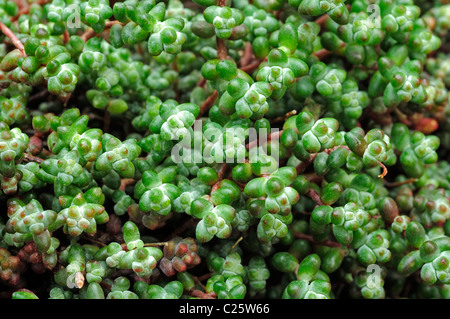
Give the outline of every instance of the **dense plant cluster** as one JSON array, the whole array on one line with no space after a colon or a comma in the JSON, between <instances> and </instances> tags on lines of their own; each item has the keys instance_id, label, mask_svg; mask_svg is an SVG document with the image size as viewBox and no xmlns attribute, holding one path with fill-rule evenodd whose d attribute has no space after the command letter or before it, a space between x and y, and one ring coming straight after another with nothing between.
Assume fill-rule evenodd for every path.
<instances>
[{"instance_id":1,"label":"dense plant cluster","mask_svg":"<svg viewBox=\"0 0 450 319\"><path fill-rule=\"evenodd\" d=\"M2 298L81 299L166 299L170 298L239 299L255 298L290 299L329 298L450 298L450 105L450 51L448 46L450 6L447 1L397 0L123 0L0 0L0 281Z\"/></svg>"}]
</instances>

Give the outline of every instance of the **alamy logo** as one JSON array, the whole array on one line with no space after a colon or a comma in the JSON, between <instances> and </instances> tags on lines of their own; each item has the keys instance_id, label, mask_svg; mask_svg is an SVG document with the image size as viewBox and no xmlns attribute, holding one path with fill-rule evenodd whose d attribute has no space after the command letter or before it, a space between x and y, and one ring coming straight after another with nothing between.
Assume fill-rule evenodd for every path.
<instances>
[{"instance_id":1,"label":"alamy logo","mask_svg":"<svg viewBox=\"0 0 450 319\"><path fill-rule=\"evenodd\" d=\"M69 29L70 28L81 28L81 16L80 9L79 5L75 4L70 4L65 10L64 8L65 14L66 17L67 15L66 24Z\"/></svg>"},{"instance_id":2,"label":"alamy logo","mask_svg":"<svg viewBox=\"0 0 450 319\"><path fill-rule=\"evenodd\" d=\"M66 286L70 289L77 288L79 289L83 287L84 283L84 275L80 272L75 272L75 273L68 276L66 282Z\"/></svg>"},{"instance_id":3,"label":"alamy logo","mask_svg":"<svg viewBox=\"0 0 450 319\"><path fill-rule=\"evenodd\" d=\"M377 29L381 28L381 23L380 6L375 4L370 4L367 8L367 13L371 13L370 14L368 18L368 24L370 28L377 28Z\"/></svg>"},{"instance_id":4,"label":"alamy logo","mask_svg":"<svg viewBox=\"0 0 450 319\"><path fill-rule=\"evenodd\" d=\"M381 267L376 264L372 264L367 267L367 270L366 270L369 274L367 278L367 284L366 282L367 287L373 289L380 288L382 283L381 278Z\"/></svg>"}]
</instances>

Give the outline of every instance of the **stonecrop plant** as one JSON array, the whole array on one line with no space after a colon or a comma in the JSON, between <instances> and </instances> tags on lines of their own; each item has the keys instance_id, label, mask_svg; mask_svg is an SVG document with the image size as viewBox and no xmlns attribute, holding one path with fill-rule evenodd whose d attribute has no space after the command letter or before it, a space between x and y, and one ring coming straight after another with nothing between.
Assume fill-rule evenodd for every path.
<instances>
[{"instance_id":1,"label":"stonecrop plant","mask_svg":"<svg viewBox=\"0 0 450 319\"><path fill-rule=\"evenodd\" d=\"M380 299L450 299L450 3L443 0L123 0L0 0L0 296L5 299Z\"/></svg>"}]
</instances>

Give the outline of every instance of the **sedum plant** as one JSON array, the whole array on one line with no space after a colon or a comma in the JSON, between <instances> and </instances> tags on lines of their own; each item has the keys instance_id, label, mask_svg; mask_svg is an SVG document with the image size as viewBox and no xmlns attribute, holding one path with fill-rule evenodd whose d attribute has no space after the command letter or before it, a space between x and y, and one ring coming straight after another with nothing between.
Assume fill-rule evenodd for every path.
<instances>
[{"instance_id":1,"label":"sedum plant","mask_svg":"<svg viewBox=\"0 0 450 319\"><path fill-rule=\"evenodd\" d=\"M0 235L0 298L11 299L450 299L450 99L449 4L445 1L395 0L166 0L69 0L27 1L0 0Z\"/></svg>"}]
</instances>

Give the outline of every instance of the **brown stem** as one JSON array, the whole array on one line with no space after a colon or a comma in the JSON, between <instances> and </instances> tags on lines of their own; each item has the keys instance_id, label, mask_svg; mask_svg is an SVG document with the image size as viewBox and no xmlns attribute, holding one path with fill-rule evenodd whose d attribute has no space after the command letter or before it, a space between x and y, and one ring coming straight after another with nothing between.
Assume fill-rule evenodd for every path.
<instances>
[{"instance_id":1,"label":"brown stem","mask_svg":"<svg viewBox=\"0 0 450 319\"><path fill-rule=\"evenodd\" d=\"M85 235L82 237L90 241L103 247L107 246L107 244L105 244L105 243L90 236L86 235Z\"/></svg>"},{"instance_id":2,"label":"brown stem","mask_svg":"<svg viewBox=\"0 0 450 319\"><path fill-rule=\"evenodd\" d=\"M223 60L225 60L227 56L227 49L223 40L223 39L220 38L216 36L216 42L218 59ZM219 0L217 3L217 5L221 7L225 7L226 5L226 0Z\"/></svg>"},{"instance_id":3,"label":"brown stem","mask_svg":"<svg viewBox=\"0 0 450 319\"><path fill-rule=\"evenodd\" d=\"M302 161L296 168L298 174L299 174L304 171L307 166L313 162L315 158L319 153L311 153L308 159ZM329 154L333 151L339 148L344 148L348 150L349 150L348 146L343 145L339 145L328 149L326 149L322 151L328 154Z\"/></svg>"},{"instance_id":4,"label":"brown stem","mask_svg":"<svg viewBox=\"0 0 450 319\"><path fill-rule=\"evenodd\" d=\"M170 243L168 242L158 242L154 243L146 243L145 242L144 247L151 247L166 246Z\"/></svg>"},{"instance_id":5,"label":"brown stem","mask_svg":"<svg viewBox=\"0 0 450 319\"><path fill-rule=\"evenodd\" d=\"M285 115L274 118L271 122L274 123L285 122L287 118L288 118L297 114L297 110L293 110L291 111L286 113Z\"/></svg>"},{"instance_id":6,"label":"brown stem","mask_svg":"<svg viewBox=\"0 0 450 319\"><path fill-rule=\"evenodd\" d=\"M323 182L324 178L323 176L319 176L315 172L311 173L305 174L303 176L310 182L316 183L319 184Z\"/></svg>"},{"instance_id":7,"label":"brown stem","mask_svg":"<svg viewBox=\"0 0 450 319\"><path fill-rule=\"evenodd\" d=\"M34 156L28 153L25 153L24 156L24 160L28 162L35 162L39 164L43 162L45 160L39 157L35 156Z\"/></svg>"},{"instance_id":8,"label":"brown stem","mask_svg":"<svg viewBox=\"0 0 450 319\"><path fill-rule=\"evenodd\" d=\"M104 282L105 281L101 281L99 284L101 287L109 291L111 291L112 287L112 285Z\"/></svg>"},{"instance_id":9,"label":"brown stem","mask_svg":"<svg viewBox=\"0 0 450 319\"><path fill-rule=\"evenodd\" d=\"M84 41L85 42L89 39L95 36L96 36L97 33L91 28L87 28L85 32L81 35L81 37ZM106 21L104 30L110 29L114 24L117 24L124 25L124 24L116 20L112 21Z\"/></svg>"},{"instance_id":10,"label":"brown stem","mask_svg":"<svg viewBox=\"0 0 450 319\"><path fill-rule=\"evenodd\" d=\"M386 167L382 162L378 161L378 165L383 169L383 172L382 173L377 176L382 179L387 175L388 171Z\"/></svg>"},{"instance_id":11,"label":"brown stem","mask_svg":"<svg viewBox=\"0 0 450 319\"><path fill-rule=\"evenodd\" d=\"M407 115L406 115L397 108L395 108L394 111L398 118L398 120L410 128L413 126L413 122L409 119Z\"/></svg>"},{"instance_id":12,"label":"brown stem","mask_svg":"<svg viewBox=\"0 0 450 319\"><path fill-rule=\"evenodd\" d=\"M25 56L26 56L24 46L23 44L17 37L4 23L0 22L0 29L5 36L9 38L14 46Z\"/></svg>"},{"instance_id":13,"label":"brown stem","mask_svg":"<svg viewBox=\"0 0 450 319\"><path fill-rule=\"evenodd\" d=\"M40 92L35 94L29 97L28 102L32 102L32 101L40 99L48 95L49 93L48 89L45 89L41 91Z\"/></svg>"},{"instance_id":14,"label":"brown stem","mask_svg":"<svg viewBox=\"0 0 450 319\"><path fill-rule=\"evenodd\" d=\"M192 227L196 227L197 223L201 220L197 219L189 218L189 219L177 228L167 237L166 236L166 240L170 240L175 237L182 233L186 230Z\"/></svg>"},{"instance_id":15,"label":"brown stem","mask_svg":"<svg viewBox=\"0 0 450 319\"><path fill-rule=\"evenodd\" d=\"M240 66L243 67L247 65L251 62L253 55L252 44L249 42L247 42L245 47L244 52L239 62L240 62Z\"/></svg>"},{"instance_id":16,"label":"brown stem","mask_svg":"<svg viewBox=\"0 0 450 319\"><path fill-rule=\"evenodd\" d=\"M304 160L298 165L296 167L297 174L299 174L303 172L306 168L308 166L313 162L318 153L311 153L308 159Z\"/></svg>"},{"instance_id":17,"label":"brown stem","mask_svg":"<svg viewBox=\"0 0 450 319\"><path fill-rule=\"evenodd\" d=\"M23 1L19 0L14 0L15 4L16 3L19 10L23 8Z\"/></svg>"},{"instance_id":18,"label":"brown stem","mask_svg":"<svg viewBox=\"0 0 450 319\"><path fill-rule=\"evenodd\" d=\"M317 20L313 21L321 26L321 29L329 16L328 14L323 14L323 15L316 19Z\"/></svg>"},{"instance_id":19,"label":"brown stem","mask_svg":"<svg viewBox=\"0 0 450 319\"><path fill-rule=\"evenodd\" d=\"M68 29L66 29L63 34L63 39L64 43L68 43L70 39L70 36L67 30Z\"/></svg>"},{"instance_id":20,"label":"brown stem","mask_svg":"<svg viewBox=\"0 0 450 319\"><path fill-rule=\"evenodd\" d=\"M294 232L294 236L297 238L301 239L305 239L314 244L319 245L331 247L341 247L341 244L338 243L330 240L326 240L322 242L318 242L314 240L314 239L311 235L303 234L305 233Z\"/></svg>"},{"instance_id":21,"label":"brown stem","mask_svg":"<svg viewBox=\"0 0 450 319\"><path fill-rule=\"evenodd\" d=\"M243 239L242 235L233 245L230 249L229 248L228 254L232 254L231 253L234 249L239 243L239 242L243 240Z\"/></svg>"},{"instance_id":22,"label":"brown stem","mask_svg":"<svg viewBox=\"0 0 450 319\"><path fill-rule=\"evenodd\" d=\"M80 36L83 41L85 42L96 35L96 33L93 29L89 28Z\"/></svg>"},{"instance_id":23,"label":"brown stem","mask_svg":"<svg viewBox=\"0 0 450 319\"><path fill-rule=\"evenodd\" d=\"M205 87L206 83L206 79L204 78L202 78L197 84L197 86L201 87Z\"/></svg>"},{"instance_id":24,"label":"brown stem","mask_svg":"<svg viewBox=\"0 0 450 319\"><path fill-rule=\"evenodd\" d=\"M330 55L331 55L332 52L326 49L320 49L320 50L313 53L313 55L314 55L320 59L321 60Z\"/></svg>"},{"instance_id":25,"label":"brown stem","mask_svg":"<svg viewBox=\"0 0 450 319\"><path fill-rule=\"evenodd\" d=\"M343 148L348 150L350 151L349 147L345 145L339 145L328 149L326 149L323 151L327 153L328 154L329 154L335 150L339 148Z\"/></svg>"},{"instance_id":26,"label":"brown stem","mask_svg":"<svg viewBox=\"0 0 450 319\"><path fill-rule=\"evenodd\" d=\"M310 188L307 193L308 196L312 199L319 205L321 206L325 204L322 201L320 196L317 192L317 191L312 188Z\"/></svg>"},{"instance_id":27,"label":"brown stem","mask_svg":"<svg viewBox=\"0 0 450 319\"><path fill-rule=\"evenodd\" d=\"M388 187L396 187L404 185L409 184L415 183L418 179L414 178L411 178L406 180L397 182L389 182L385 180L383 180L383 183Z\"/></svg>"},{"instance_id":28,"label":"brown stem","mask_svg":"<svg viewBox=\"0 0 450 319\"><path fill-rule=\"evenodd\" d=\"M202 299L216 299L216 295L214 292L206 293L196 289L192 289L192 290L187 291L187 294L193 297L199 298Z\"/></svg>"},{"instance_id":29,"label":"brown stem","mask_svg":"<svg viewBox=\"0 0 450 319\"><path fill-rule=\"evenodd\" d=\"M195 283L201 287L202 289L206 291L207 289L206 287L201 281L198 277L194 276L192 276Z\"/></svg>"},{"instance_id":30,"label":"brown stem","mask_svg":"<svg viewBox=\"0 0 450 319\"><path fill-rule=\"evenodd\" d=\"M214 104L218 96L218 91L216 90L214 90L210 96L206 99L200 107L200 110L198 116L197 114L197 119L201 118Z\"/></svg>"},{"instance_id":31,"label":"brown stem","mask_svg":"<svg viewBox=\"0 0 450 319\"><path fill-rule=\"evenodd\" d=\"M223 40L222 38L216 37L217 52L218 58L218 59L223 60L225 60L227 57L227 49Z\"/></svg>"},{"instance_id":32,"label":"brown stem","mask_svg":"<svg viewBox=\"0 0 450 319\"><path fill-rule=\"evenodd\" d=\"M257 69L259 66L263 61L264 60L257 60L240 68L240 70L241 70L247 73L250 73Z\"/></svg>"},{"instance_id":33,"label":"brown stem","mask_svg":"<svg viewBox=\"0 0 450 319\"><path fill-rule=\"evenodd\" d=\"M121 183L119 188L120 190L125 192L125 190L127 186L134 185L137 181L135 179L131 178L123 178L122 180L121 178Z\"/></svg>"},{"instance_id":34,"label":"brown stem","mask_svg":"<svg viewBox=\"0 0 450 319\"><path fill-rule=\"evenodd\" d=\"M280 137L283 131L284 130L281 130L274 132L268 135L267 138L267 142L273 139L278 138ZM254 147L258 146L258 140L254 140L250 141L246 146L247 150L249 150L253 148Z\"/></svg>"},{"instance_id":35,"label":"brown stem","mask_svg":"<svg viewBox=\"0 0 450 319\"><path fill-rule=\"evenodd\" d=\"M31 7L30 5L26 5L28 6L21 7L17 15L11 18L12 23L13 22L18 20L21 15L29 14ZM35 3L41 6L42 6L47 3L51 1L48 0L37 0L39 1L35 1Z\"/></svg>"},{"instance_id":36,"label":"brown stem","mask_svg":"<svg viewBox=\"0 0 450 319\"><path fill-rule=\"evenodd\" d=\"M210 278L211 276L212 278L213 273L211 272L206 274L205 274L198 277L195 277L201 282L202 282Z\"/></svg>"},{"instance_id":37,"label":"brown stem","mask_svg":"<svg viewBox=\"0 0 450 319\"><path fill-rule=\"evenodd\" d=\"M225 163L224 162L218 172L218 181L213 185L211 189L211 193L212 193L218 189L220 185L220 182L224 179L226 172L227 174L228 169L228 165Z\"/></svg>"},{"instance_id":38,"label":"brown stem","mask_svg":"<svg viewBox=\"0 0 450 319\"><path fill-rule=\"evenodd\" d=\"M59 98L62 103L63 103L64 107L66 107L71 97L72 93L71 91L70 93L68 93L64 95L60 95Z\"/></svg>"}]
</instances>

